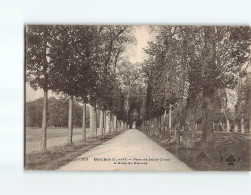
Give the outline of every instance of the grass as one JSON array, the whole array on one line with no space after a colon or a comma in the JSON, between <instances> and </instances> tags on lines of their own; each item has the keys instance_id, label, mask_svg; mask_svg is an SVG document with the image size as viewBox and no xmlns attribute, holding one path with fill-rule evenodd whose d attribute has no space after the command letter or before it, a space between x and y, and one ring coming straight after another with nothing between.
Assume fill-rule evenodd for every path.
<instances>
[{"instance_id":1,"label":"grass","mask_svg":"<svg viewBox=\"0 0 251 195\"><path fill-rule=\"evenodd\" d=\"M109 135L103 135L96 138L89 138L83 145L83 141L78 141L73 144L74 145L65 145L53 147L43 152L33 152L25 156L25 169L28 170L55 170L71 161L80 155L88 151L94 147L101 144L106 141L121 133L122 132L115 132Z\"/></svg>"},{"instance_id":2,"label":"grass","mask_svg":"<svg viewBox=\"0 0 251 195\"><path fill-rule=\"evenodd\" d=\"M42 129L40 128L32 128L26 127L26 140L27 142L34 141L40 141L42 136ZM66 128L48 128L47 131L47 135L48 139L60 137L68 136L68 129ZM81 135L82 133L82 129L80 128L74 128L73 133L74 131L74 135ZM87 130L88 134L89 132L89 127Z\"/></svg>"},{"instance_id":3,"label":"grass","mask_svg":"<svg viewBox=\"0 0 251 195\"><path fill-rule=\"evenodd\" d=\"M26 154L29 153L42 150L41 149L42 129L40 128L28 128L27 126L25 133L26 137L25 142L26 142L25 146L25 150ZM48 128L47 131L47 147L49 148L57 146L64 145L67 143L68 132L68 128ZM82 139L82 129L80 128L74 128L73 131L73 141L77 141ZM89 128L87 128L87 134L86 132L87 138L89 138L94 136L91 132Z\"/></svg>"},{"instance_id":4,"label":"grass","mask_svg":"<svg viewBox=\"0 0 251 195\"><path fill-rule=\"evenodd\" d=\"M250 152L251 140L250 134L231 133L219 132L214 132L214 151L210 153L201 150L201 142L196 142L195 149L188 149L183 147L179 144L173 143L171 144L166 140L153 136L145 132L147 136L148 136L154 140L168 151L175 155L179 159L185 163L193 169L197 171L250 171Z\"/></svg>"}]
</instances>

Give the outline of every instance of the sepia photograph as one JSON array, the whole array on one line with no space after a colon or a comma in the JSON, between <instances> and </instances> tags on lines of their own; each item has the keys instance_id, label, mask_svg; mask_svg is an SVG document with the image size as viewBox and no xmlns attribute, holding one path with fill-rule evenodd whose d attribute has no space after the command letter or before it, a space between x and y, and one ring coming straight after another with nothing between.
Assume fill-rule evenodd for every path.
<instances>
[{"instance_id":1,"label":"sepia photograph","mask_svg":"<svg viewBox=\"0 0 251 195\"><path fill-rule=\"evenodd\" d=\"M243 195L250 194L251 188L251 23L250 0L133 0L0 0L0 190L0 195L69 195L73 194L94 195L213 195Z\"/></svg>"},{"instance_id":2,"label":"sepia photograph","mask_svg":"<svg viewBox=\"0 0 251 195\"><path fill-rule=\"evenodd\" d=\"M24 170L81 171L164 171L250 171L251 158L250 154L251 142L251 26L211 25L55 25L29 24L25 26L24 39L25 65L24 78Z\"/></svg>"}]
</instances>

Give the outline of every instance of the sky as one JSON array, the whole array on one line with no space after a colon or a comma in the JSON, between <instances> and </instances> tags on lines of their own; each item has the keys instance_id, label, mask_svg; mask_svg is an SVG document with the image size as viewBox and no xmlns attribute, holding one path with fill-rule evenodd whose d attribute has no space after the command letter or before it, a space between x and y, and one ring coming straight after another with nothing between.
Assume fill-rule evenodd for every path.
<instances>
[{"instance_id":1,"label":"sky","mask_svg":"<svg viewBox=\"0 0 251 195\"><path fill-rule=\"evenodd\" d=\"M147 42L149 41L151 37L148 29L147 26L135 26L135 30L133 32L136 39L136 44L129 47L128 47L126 52L129 57L130 62L133 63L139 63L143 62L145 58L145 54L143 48L145 48L147 46ZM35 91L35 90L30 87L28 83L26 83L26 101L32 101L37 99L43 97L43 90L39 89ZM57 96L50 91L48 93L48 97L55 96Z\"/></svg>"},{"instance_id":2,"label":"sky","mask_svg":"<svg viewBox=\"0 0 251 195\"><path fill-rule=\"evenodd\" d=\"M143 62L146 56L145 52L144 52L143 48L146 48L147 46L148 41L152 40L151 39L150 33L148 28L146 27L148 26L136 26L135 29L134 33L136 40L136 44L132 49L130 54L131 54L129 59L132 63L136 63L136 62L140 63Z\"/></svg>"}]
</instances>

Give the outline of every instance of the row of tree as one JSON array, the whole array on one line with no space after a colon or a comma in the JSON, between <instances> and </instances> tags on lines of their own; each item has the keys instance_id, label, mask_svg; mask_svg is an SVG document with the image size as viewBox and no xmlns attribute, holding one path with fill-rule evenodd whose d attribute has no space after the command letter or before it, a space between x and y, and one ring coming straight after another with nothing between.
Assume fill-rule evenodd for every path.
<instances>
[{"instance_id":1,"label":"row of tree","mask_svg":"<svg viewBox=\"0 0 251 195\"><path fill-rule=\"evenodd\" d=\"M240 26L166 26L154 26L150 28L156 35L155 41L149 42L146 51L148 58L145 62L143 70L145 74L146 94L142 99L142 114L143 128L159 135L170 135L171 128L175 130L174 141L180 142L179 134L181 129L184 129L183 138L183 142L186 147L194 147L195 130L199 125L202 132L202 138L203 148L208 149L213 149L213 129L217 121L221 122L223 118L227 119L227 128L229 128L229 121L231 113L227 107L228 101L228 97L226 93L226 89L231 89L238 90L238 98L234 115L232 119L236 124L241 121L245 121L247 125L251 123L250 104L250 77L246 71L250 64L250 37L251 31L250 27ZM168 130L164 127L169 123ZM243 84L244 80L246 85Z\"/></svg>"},{"instance_id":2,"label":"row of tree","mask_svg":"<svg viewBox=\"0 0 251 195\"><path fill-rule=\"evenodd\" d=\"M90 104L90 127L97 132L97 110L100 110L100 127L103 128L103 116L107 116L108 121L113 118L115 126L117 126L117 119L124 128L128 119L127 114L129 113L125 109L125 97L118 74L118 65L121 61L127 45L132 43L134 39L131 26L101 26L59 25L28 25L26 28L26 78L32 88L36 89L41 88L44 92L43 103L42 126L42 149L46 150L46 142L48 104L48 91L51 90L59 94L63 94L68 97L69 101L68 124L69 135L68 136L68 144L72 144L73 126L73 100L75 99L83 104L83 141L86 141L86 103ZM110 125L110 122L105 123Z\"/></svg>"}]
</instances>

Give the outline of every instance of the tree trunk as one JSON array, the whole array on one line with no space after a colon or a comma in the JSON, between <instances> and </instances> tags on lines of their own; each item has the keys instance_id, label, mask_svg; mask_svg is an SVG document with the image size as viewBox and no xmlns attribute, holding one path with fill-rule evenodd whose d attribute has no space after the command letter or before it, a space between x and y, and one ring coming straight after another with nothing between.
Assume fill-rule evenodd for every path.
<instances>
[{"instance_id":1,"label":"tree trunk","mask_svg":"<svg viewBox=\"0 0 251 195\"><path fill-rule=\"evenodd\" d=\"M251 133L251 114L250 116L249 119L250 117L249 124L249 133Z\"/></svg>"},{"instance_id":2,"label":"tree trunk","mask_svg":"<svg viewBox=\"0 0 251 195\"><path fill-rule=\"evenodd\" d=\"M230 126L229 119L226 119L226 131L229 132L230 132Z\"/></svg>"},{"instance_id":3,"label":"tree trunk","mask_svg":"<svg viewBox=\"0 0 251 195\"><path fill-rule=\"evenodd\" d=\"M220 129L223 131L224 131L224 128L222 122L219 122Z\"/></svg>"},{"instance_id":4,"label":"tree trunk","mask_svg":"<svg viewBox=\"0 0 251 195\"><path fill-rule=\"evenodd\" d=\"M83 106L83 118L82 133L82 141L85 142L86 142L86 103L84 103Z\"/></svg>"},{"instance_id":5,"label":"tree trunk","mask_svg":"<svg viewBox=\"0 0 251 195\"><path fill-rule=\"evenodd\" d=\"M42 138L41 147L42 151L45 151L47 148L46 144L47 142L47 120L48 104L48 90L44 90L43 108L42 123Z\"/></svg>"},{"instance_id":6,"label":"tree trunk","mask_svg":"<svg viewBox=\"0 0 251 195\"><path fill-rule=\"evenodd\" d=\"M109 112L106 112L106 132L109 133L110 133L110 116Z\"/></svg>"},{"instance_id":7,"label":"tree trunk","mask_svg":"<svg viewBox=\"0 0 251 195\"><path fill-rule=\"evenodd\" d=\"M202 137L203 149L210 150L210 151L213 150L214 146L213 137L213 131L212 126L213 120L212 115L213 117L213 105L214 101L213 99L214 95L214 91L212 88L211 90L207 89L207 91L203 93L203 97L202 114L203 118L202 127Z\"/></svg>"},{"instance_id":8,"label":"tree trunk","mask_svg":"<svg viewBox=\"0 0 251 195\"><path fill-rule=\"evenodd\" d=\"M104 134L103 126L104 124L103 125L104 121L104 113L101 109L100 111L100 119L99 128L100 130L98 131L102 133L100 134Z\"/></svg>"},{"instance_id":9,"label":"tree trunk","mask_svg":"<svg viewBox=\"0 0 251 195\"><path fill-rule=\"evenodd\" d=\"M237 121L235 121L234 128L234 132L238 132L238 125Z\"/></svg>"},{"instance_id":10,"label":"tree trunk","mask_svg":"<svg viewBox=\"0 0 251 195\"><path fill-rule=\"evenodd\" d=\"M104 128L103 126L104 135L106 132L106 111L103 111L104 120L103 118L104 122Z\"/></svg>"},{"instance_id":11,"label":"tree trunk","mask_svg":"<svg viewBox=\"0 0 251 195\"><path fill-rule=\"evenodd\" d=\"M163 132L165 137L166 135L166 130L167 120L167 116L166 118L167 114L165 109L164 113L163 126Z\"/></svg>"},{"instance_id":12,"label":"tree trunk","mask_svg":"<svg viewBox=\"0 0 251 195\"><path fill-rule=\"evenodd\" d=\"M73 96L71 95L69 99L69 108L68 123L68 139L67 143L70 144L72 144L73 128L73 117L72 119L73 111Z\"/></svg>"},{"instance_id":13,"label":"tree trunk","mask_svg":"<svg viewBox=\"0 0 251 195\"><path fill-rule=\"evenodd\" d=\"M166 129L164 129L165 125L165 114L163 114L162 117L162 128L161 126L162 130L163 137L165 134L164 130Z\"/></svg>"},{"instance_id":14,"label":"tree trunk","mask_svg":"<svg viewBox=\"0 0 251 195\"><path fill-rule=\"evenodd\" d=\"M243 116L241 119L241 133L245 133L244 120Z\"/></svg>"},{"instance_id":15,"label":"tree trunk","mask_svg":"<svg viewBox=\"0 0 251 195\"><path fill-rule=\"evenodd\" d=\"M153 136L157 135L156 134L156 118L153 118Z\"/></svg>"},{"instance_id":16,"label":"tree trunk","mask_svg":"<svg viewBox=\"0 0 251 195\"><path fill-rule=\"evenodd\" d=\"M177 127L176 132L176 143L179 144L180 142L180 123L178 123L176 129Z\"/></svg>"},{"instance_id":17,"label":"tree trunk","mask_svg":"<svg viewBox=\"0 0 251 195\"><path fill-rule=\"evenodd\" d=\"M114 129L113 127L114 131L117 131L117 118L114 114L114 118L112 119L114 119L113 121Z\"/></svg>"},{"instance_id":18,"label":"tree trunk","mask_svg":"<svg viewBox=\"0 0 251 195\"><path fill-rule=\"evenodd\" d=\"M154 127L154 119L152 117L150 120L150 135L153 135Z\"/></svg>"},{"instance_id":19,"label":"tree trunk","mask_svg":"<svg viewBox=\"0 0 251 195\"><path fill-rule=\"evenodd\" d=\"M174 130L173 128L174 132L174 140L176 140L177 136L177 127L175 123L174 126Z\"/></svg>"},{"instance_id":20,"label":"tree trunk","mask_svg":"<svg viewBox=\"0 0 251 195\"><path fill-rule=\"evenodd\" d=\"M190 127L189 125L192 137L191 136L190 140L189 146L190 145L189 147L191 148L195 148L195 142L196 128L196 124L194 120L190 120Z\"/></svg>"},{"instance_id":21,"label":"tree trunk","mask_svg":"<svg viewBox=\"0 0 251 195\"><path fill-rule=\"evenodd\" d=\"M96 135L96 121L95 108L93 106L89 105L90 111L90 127L91 135L94 136Z\"/></svg>"},{"instance_id":22,"label":"tree trunk","mask_svg":"<svg viewBox=\"0 0 251 195\"><path fill-rule=\"evenodd\" d=\"M159 117L156 117L155 120L155 135L158 136L159 130Z\"/></svg>"},{"instance_id":23,"label":"tree trunk","mask_svg":"<svg viewBox=\"0 0 251 195\"><path fill-rule=\"evenodd\" d=\"M94 122L95 134L96 138L98 136L97 127L97 110L96 105L95 103L94 112Z\"/></svg>"},{"instance_id":24,"label":"tree trunk","mask_svg":"<svg viewBox=\"0 0 251 195\"><path fill-rule=\"evenodd\" d=\"M113 128L114 128L113 124L113 120L114 116L115 115L111 114L110 119L110 128L111 132L110 130L111 134L114 130Z\"/></svg>"},{"instance_id":25,"label":"tree trunk","mask_svg":"<svg viewBox=\"0 0 251 195\"><path fill-rule=\"evenodd\" d=\"M168 113L169 117L169 129L171 135L172 121L172 108L171 110L172 106L170 103L169 110L169 115Z\"/></svg>"},{"instance_id":26,"label":"tree trunk","mask_svg":"<svg viewBox=\"0 0 251 195\"><path fill-rule=\"evenodd\" d=\"M89 105L89 111L90 117L89 115L90 127L90 135L93 136L94 132L93 134L94 129L93 124L93 110L91 105Z\"/></svg>"},{"instance_id":27,"label":"tree trunk","mask_svg":"<svg viewBox=\"0 0 251 195\"><path fill-rule=\"evenodd\" d=\"M160 115L159 118L159 137L161 140L162 136L162 115Z\"/></svg>"},{"instance_id":28,"label":"tree trunk","mask_svg":"<svg viewBox=\"0 0 251 195\"><path fill-rule=\"evenodd\" d=\"M117 130L120 131L120 125L121 121L119 120L117 120Z\"/></svg>"},{"instance_id":29,"label":"tree trunk","mask_svg":"<svg viewBox=\"0 0 251 195\"><path fill-rule=\"evenodd\" d=\"M156 119L155 122L155 135L157 136L159 132L159 117L154 118Z\"/></svg>"},{"instance_id":30,"label":"tree trunk","mask_svg":"<svg viewBox=\"0 0 251 195\"><path fill-rule=\"evenodd\" d=\"M125 122L121 121L121 130L124 131L124 123Z\"/></svg>"}]
</instances>

